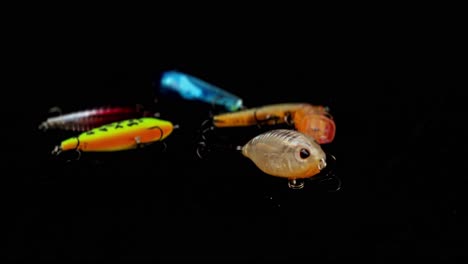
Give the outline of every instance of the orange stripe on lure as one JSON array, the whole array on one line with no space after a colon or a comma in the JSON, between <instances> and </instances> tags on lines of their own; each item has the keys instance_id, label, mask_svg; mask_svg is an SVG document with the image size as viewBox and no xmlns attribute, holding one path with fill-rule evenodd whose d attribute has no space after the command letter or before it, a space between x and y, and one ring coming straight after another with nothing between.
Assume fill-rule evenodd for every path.
<instances>
[{"instance_id":1,"label":"orange stripe on lure","mask_svg":"<svg viewBox=\"0 0 468 264\"><path fill-rule=\"evenodd\" d=\"M332 142L335 136L336 126L331 115L326 107L318 105L313 105L306 103L281 103L262 106L239 111L220 114L213 117L213 123L215 127L233 127L259 125L271 125L288 123L293 124L296 129L301 132L311 136L316 139L319 144L323 144Z\"/></svg>"},{"instance_id":2,"label":"orange stripe on lure","mask_svg":"<svg viewBox=\"0 0 468 264\"><path fill-rule=\"evenodd\" d=\"M147 145L164 139L172 133L174 126L170 121L149 117L142 117L144 118L131 119L115 122L98 127L71 138L62 141L60 145L55 147L52 153L57 154L63 151L74 150L89 152L107 152L133 149L141 145Z\"/></svg>"}]
</instances>

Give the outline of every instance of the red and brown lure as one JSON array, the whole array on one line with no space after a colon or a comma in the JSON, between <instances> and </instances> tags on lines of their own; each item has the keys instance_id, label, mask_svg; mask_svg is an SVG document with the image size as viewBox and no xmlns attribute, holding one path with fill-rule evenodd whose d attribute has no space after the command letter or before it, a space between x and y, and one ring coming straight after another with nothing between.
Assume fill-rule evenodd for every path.
<instances>
[{"instance_id":1,"label":"red and brown lure","mask_svg":"<svg viewBox=\"0 0 468 264\"><path fill-rule=\"evenodd\" d=\"M136 106L132 107L127 106L103 107L85 110L73 112L49 118L38 126L40 130L56 129L82 132L113 122L127 119L154 116L151 112L143 110L141 105Z\"/></svg>"}]
</instances>

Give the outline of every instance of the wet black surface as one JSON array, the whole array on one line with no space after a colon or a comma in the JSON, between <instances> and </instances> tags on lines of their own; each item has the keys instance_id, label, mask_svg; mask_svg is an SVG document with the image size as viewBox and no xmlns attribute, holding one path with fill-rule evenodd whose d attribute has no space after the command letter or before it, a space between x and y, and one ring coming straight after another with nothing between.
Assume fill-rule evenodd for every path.
<instances>
[{"instance_id":1,"label":"wet black surface","mask_svg":"<svg viewBox=\"0 0 468 264\"><path fill-rule=\"evenodd\" d=\"M173 55L181 49L174 48L167 52L146 53L139 51L122 53L109 47L88 48L92 51L53 51L34 54L25 70L20 86L27 87L22 100L3 114L16 117L11 125L19 130L9 130L5 144L15 150L6 154L8 171L2 175L5 215L8 219L6 252L9 259L54 259L75 260L108 259L117 260L250 259L286 260L347 259L354 256L378 260L406 256L431 256L437 259L464 258L465 241L461 196L466 182L451 164L461 160L450 151L465 145L451 136L453 131L465 131L456 115L461 109L456 103L460 98L443 89L434 92L421 88L441 78L423 71L409 71L412 60L399 61L395 57L369 52L364 55L329 47L325 53L284 52L275 54L260 50L238 56L221 51L218 55L192 49ZM336 157L335 173L341 178L343 186L339 192L329 192L334 186L309 182L303 190L289 190L285 181L261 173L252 162L235 151L217 149L204 159L197 158L195 148L200 125L215 109L203 103L160 97L154 105L155 90L153 83L163 71L171 69L185 71L243 97L246 106L302 101L330 106L338 130L334 142L323 147L326 152ZM181 127L165 140L166 147L156 144L143 149L115 153L83 154L79 161L65 162L68 156L52 157L50 152L56 144L75 133L55 131L41 132L35 129L48 115L48 109L56 105L66 112L98 106L136 103L155 109L163 119L170 120ZM254 128L217 131L235 145L244 143L262 129Z\"/></svg>"}]
</instances>

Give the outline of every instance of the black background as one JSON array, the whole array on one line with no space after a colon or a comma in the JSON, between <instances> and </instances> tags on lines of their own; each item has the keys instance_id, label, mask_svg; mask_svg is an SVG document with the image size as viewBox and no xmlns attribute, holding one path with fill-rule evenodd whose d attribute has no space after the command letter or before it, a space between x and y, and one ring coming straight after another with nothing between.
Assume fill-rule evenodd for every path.
<instances>
[{"instance_id":1,"label":"black background","mask_svg":"<svg viewBox=\"0 0 468 264\"><path fill-rule=\"evenodd\" d=\"M419 45L413 45L406 36L380 35L373 29L360 34L352 28L313 35L307 31L259 27L246 36L232 28L223 35L217 28L201 36L199 27L164 30L159 27L149 33L151 41L132 34L134 27L125 31L103 27L90 32L73 28L66 31L34 29L28 32L33 44L23 43L11 67L19 70L9 91L20 100L3 99L10 105L3 114L11 119L5 129L4 144L13 151L5 152L7 169L2 177L4 215L8 220L5 251L8 259L121 260L267 259L272 260L368 258L374 260L412 256L430 256L436 259L463 258L465 244L461 197L465 181L454 165L462 159L451 150L465 146L452 135L465 129L456 113L463 113L463 96L447 89L446 77L432 67L438 58ZM281 102L306 102L330 106L338 130L335 140L323 148L338 158L334 170L344 183L340 192L328 192L326 186L310 184L304 190L289 190L285 181L262 174L249 160L235 152L220 151L204 160L197 159L194 152L198 127L214 109L203 103L160 97L155 105L156 90L154 83L162 72L171 69L187 72L240 96L248 107ZM58 131L38 132L37 125L49 116L48 109L58 105L65 113L99 106L138 103L159 111L162 117L181 126L166 140L167 148L156 145L139 150L117 153L94 154L84 153L80 161L68 162L62 157L51 157L50 152L55 145L72 134ZM231 141L240 144L259 131L253 129L233 131Z\"/></svg>"}]
</instances>

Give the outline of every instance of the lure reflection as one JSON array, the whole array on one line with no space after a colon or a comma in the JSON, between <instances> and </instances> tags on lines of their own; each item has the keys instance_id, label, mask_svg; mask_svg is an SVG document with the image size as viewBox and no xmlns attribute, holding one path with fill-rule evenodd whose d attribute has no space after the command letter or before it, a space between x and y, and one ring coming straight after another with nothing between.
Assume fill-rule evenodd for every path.
<instances>
[{"instance_id":1,"label":"lure reflection","mask_svg":"<svg viewBox=\"0 0 468 264\"><path fill-rule=\"evenodd\" d=\"M198 100L206 103L218 105L225 107L226 110L231 111L237 111L243 107L243 100L237 96L195 77L178 71L165 71L162 75L160 82L160 88L161 92L173 91L179 94L183 98L187 100Z\"/></svg>"},{"instance_id":2,"label":"lure reflection","mask_svg":"<svg viewBox=\"0 0 468 264\"><path fill-rule=\"evenodd\" d=\"M148 111L144 111L142 105L138 105L134 107L104 107L73 112L49 118L38 126L40 130L56 129L82 132L116 121L142 117L152 115Z\"/></svg>"},{"instance_id":3,"label":"lure reflection","mask_svg":"<svg viewBox=\"0 0 468 264\"><path fill-rule=\"evenodd\" d=\"M88 152L105 152L118 151L132 149L150 144L164 139L172 133L174 126L170 121L149 117L142 117L144 118L132 119L115 122L84 132L77 136L62 141L60 145L55 147L52 153L58 154L64 151L74 150Z\"/></svg>"},{"instance_id":4,"label":"lure reflection","mask_svg":"<svg viewBox=\"0 0 468 264\"><path fill-rule=\"evenodd\" d=\"M296 130L311 136L320 144L324 144L332 142L335 136L336 126L332 116L329 113L327 108L323 106L313 105L306 103L280 103L242 110L236 112L224 113L213 116L213 125L218 128L227 127L234 127L260 125L267 125L286 124L293 125Z\"/></svg>"},{"instance_id":5,"label":"lure reflection","mask_svg":"<svg viewBox=\"0 0 468 264\"><path fill-rule=\"evenodd\" d=\"M326 161L326 154L313 138L297 131L285 129L274 129L261 134L253 138L249 141L241 148L242 154L252 160L259 169L269 175L288 179L289 187L298 189L303 187L304 182L300 179L310 178L318 174L327 166Z\"/></svg>"}]
</instances>

